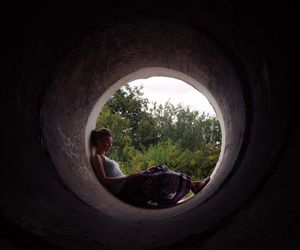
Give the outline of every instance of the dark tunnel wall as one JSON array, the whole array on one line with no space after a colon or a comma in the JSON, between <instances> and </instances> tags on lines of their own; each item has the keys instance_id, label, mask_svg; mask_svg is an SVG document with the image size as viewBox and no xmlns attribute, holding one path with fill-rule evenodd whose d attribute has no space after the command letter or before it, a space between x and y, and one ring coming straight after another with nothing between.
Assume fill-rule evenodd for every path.
<instances>
[{"instance_id":1,"label":"dark tunnel wall","mask_svg":"<svg viewBox=\"0 0 300 250\"><path fill-rule=\"evenodd\" d=\"M263 2L258 3L233 1L213 1L205 2L193 1L182 3L175 1L142 1L112 1L107 5L71 4L40 4L35 6L19 5L4 6L1 25L3 34L1 50L1 112L2 116L1 125L2 151L0 190L1 195L0 204L0 249L119 249L121 245L127 248L204 249L299 249L299 194L299 148L298 81L295 19L292 6ZM236 196L224 196L223 202L218 202L207 214L214 214L218 219L186 235L180 227L168 229L174 233L172 239L142 239L135 236L137 241L127 241L136 228L132 223L123 228L125 234L112 235L108 228L118 228L121 224L109 215L103 214L77 195L59 175L42 133L43 122L41 114L46 94L56 75L57 68L62 64L69 53L80 46L85 38L97 30L109 29L111 23L127 20L138 20L148 16L153 20L174 20L206 34L213 39L236 69L245 102L247 127L239 157L234 163L234 167L222 185L225 191L234 186ZM224 207L231 207L221 216L217 216ZM217 195L213 195L208 203L212 204ZM150 228L144 228L145 233Z\"/></svg>"}]
</instances>

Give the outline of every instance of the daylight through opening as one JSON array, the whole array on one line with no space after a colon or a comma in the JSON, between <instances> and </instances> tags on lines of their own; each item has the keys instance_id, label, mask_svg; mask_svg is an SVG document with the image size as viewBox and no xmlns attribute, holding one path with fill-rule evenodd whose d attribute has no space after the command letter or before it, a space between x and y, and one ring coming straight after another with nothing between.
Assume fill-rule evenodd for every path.
<instances>
[{"instance_id":1,"label":"daylight through opening","mask_svg":"<svg viewBox=\"0 0 300 250\"><path fill-rule=\"evenodd\" d=\"M99 180L109 191L118 196L128 183L124 178L130 179L132 183L125 196L120 197L126 202L151 208L160 207L167 207L181 203L190 198L204 189L217 164L221 150L222 140L221 125L213 108L206 97L196 89L184 81L175 78L158 76L140 79L128 82L110 96L97 117L96 126L97 131L106 128L113 134L113 145L109 152L105 152L102 157L104 170L108 177L120 178L120 185L116 185L116 180L106 182L95 170ZM153 197L147 201L144 200L145 196L145 188L148 193L151 188L157 197ZM141 202L132 199L131 195L144 197ZM119 167L116 173L110 169ZM154 177L150 178L149 171L153 172ZM145 178L137 178L136 175L143 175ZM118 165L110 164L111 159ZM146 187L144 182L151 183ZM185 182L181 181L182 175ZM142 190L138 193L137 188ZM135 177L133 182L131 176Z\"/></svg>"}]
</instances>

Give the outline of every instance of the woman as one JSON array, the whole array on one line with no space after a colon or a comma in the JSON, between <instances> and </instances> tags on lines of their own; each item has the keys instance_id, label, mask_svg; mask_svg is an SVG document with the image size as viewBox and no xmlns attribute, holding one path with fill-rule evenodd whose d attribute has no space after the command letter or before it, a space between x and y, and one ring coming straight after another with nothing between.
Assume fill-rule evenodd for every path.
<instances>
[{"instance_id":1,"label":"woman","mask_svg":"<svg viewBox=\"0 0 300 250\"><path fill-rule=\"evenodd\" d=\"M91 159L91 163L95 173L100 182L104 185L117 196L123 200L138 206L155 207L162 207L174 205L187 194L190 190L195 194L202 190L209 181L209 177L201 181L191 181L190 177L184 174L175 172L169 169L167 166L161 165L156 166L144 171L126 176L121 171L118 163L108 158L107 155L112 147L112 135L108 129L102 129L98 131L94 130L91 133L91 144L96 150Z\"/></svg>"}]
</instances>

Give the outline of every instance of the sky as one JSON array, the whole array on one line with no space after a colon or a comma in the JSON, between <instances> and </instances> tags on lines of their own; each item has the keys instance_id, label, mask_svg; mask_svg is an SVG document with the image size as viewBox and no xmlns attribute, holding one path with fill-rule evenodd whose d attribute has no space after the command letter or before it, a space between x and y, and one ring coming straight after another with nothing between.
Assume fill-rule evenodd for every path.
<instances>
[{"instance_id":1,"label":"sky","mask_svg":"<svg viewBox=\"0 0 300 250\"><path fill-rule=\"evenodd\" d=\"M143 86L144 97L148 98L150 102L156 102L159 104L163 104L168 101L173 104L176 105L180 103L184 106L190 106L191 110L207 113L212 116L216 116L213 108L204 95L190 85L180 80L174 78L164 77L152 77L147 79L140 79L133 81L128 84L131 86Z\"/></svg>"}]
</instances>

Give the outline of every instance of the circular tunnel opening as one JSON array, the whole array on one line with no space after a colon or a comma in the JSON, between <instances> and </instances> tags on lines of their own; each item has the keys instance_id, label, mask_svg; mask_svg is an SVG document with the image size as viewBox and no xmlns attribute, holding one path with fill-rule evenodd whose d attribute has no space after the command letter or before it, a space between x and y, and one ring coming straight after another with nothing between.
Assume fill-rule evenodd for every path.
<instances>
[{"instance_id":1,"label":"circular tunnel opening","mask_svg":"<svg viewBox=\"0 0 300 250\"><path fill-rule=\"evenodd\" d=\"M123 177L142 172L144 177L152 166L164 166L171 170L164 174L162 170L158 167L151 169L162 176L173 176L174 182L171 186L172 177L167 181L168 185L163 184L159 190L165 187L165 193L174 199L174 193L183 198L176 198L177 202L172 202L173 206L194 197L194 193L190 188L186 188L181 181L177 182L175 177L171 174L173 170L179 175L192 180L192 184L202 181L213 173L217 164L221 150L222 140L221 126L213 107L208 100L199 90L204 88L200 83L193 80L198 89L193 87L189 84L176 78L156 76L156 70L152 69L155 76L130 81L110 96L97 117L95 126L97 131L103 128L109 129L113 136L113 145L109 152L102 157L104 162L106 156L109 161L113 160L121 171L119 174ZM156 204L148 207L162 206L164 204ZM179 78L181 74L177 72L176 74ZM101 183L109 189L108 185ZM111 167L106 171L111 172ZM185 194L179 194L180 190ZM100 182L100 178L95 171ZM168 75L168 69L165 74ZM137 186L132 191L136 190Z\"/></svg>"},{"instance_id":2,"label":"circular tunnel opening","mask_svg":"<svg viewBox=\"0 0 300 250\"><path fill-rule=\"evenodd\" d=\"M297 106L298 94L295 78L295 61L294 16L290 6L246 3L220 1L179 3L172 1L157 5L149 0L138 4L114 2L104 6L76 4L57 6L53 4L31 6L24 4L22 9L11 6L8 10L3 46L4 58L2 67L3 109L2 129L3 149L1 182L1 246L8 248L55 249L137 249L152 248L180 249L191 248L215 249L266 248L292 248L298 243L297 218L297 174L299 170L298 122L295 117ZM86 147L86 127L89 116L99 99L120 79L142 69L151 67L158 67L184 73L204 85L214 96L222 112L226 137L222 159L205 194L179 206L161 211L143 210L118 202L102 190L91 169Z\"/></svg>"},{"instance_id":3,"label":"circular tunnel opening","mask_svg":"<svg viewBox=\"0 0 300 250\"><path fill-rule=\"evenodd\" d=\"M155 29L158 24L154 20L137 23L130 21L96 32L85 40L82 44L67 55L57 68L53 76L53 81L46 93L42 109L43 131L43 139L52 161L61 179L72 192L79 199L97 212L97 218L110 225L105 233L111 236L122 234L126 239L134 238L132 232L140 231L143 240L151 242L154 236L158 241L163 241L167 238L171 239L176 233L176 224L181 223L189 229L180 236L185 237L192 233L209 227L219 220L233 204L229 197L230 193L222 187L231 178L230 174L235 167L244 140L245 124L246 117L244 96L236 70L219 47L206 34L196 31L189 27L163 20L165 32ZM222 148L218 163L211 176L212 178L207 187L188 202L166 209L143 209L123 202L110 194L99 182L94 173L90 163L91 150L90 145L90 134L95 127L97 116L106 102L121 86L134 80L148 78L154 76L172 77L186 82L206 96L214 108L221 125L222 135ZM219 208L219 203L224 201L224 194L229 200L224 207ZM154 225L159 222L162 229L156 233ZM139 34L143 41L135 39L135 34ZM153 39L153 36L164 37L164 39ZM151 41L147 46L143 46L145 41ZM183 35L174 37L178 32ZM216 209L218 213L209 213ZM132 229L127 231L128 225ZM167 51L161 52L162 48ZM117 228L112 225L118 224ZM123 44L127 45L125 50ZM197 221L201 217L201 222Z\"/></svg>"}]
</instances>

